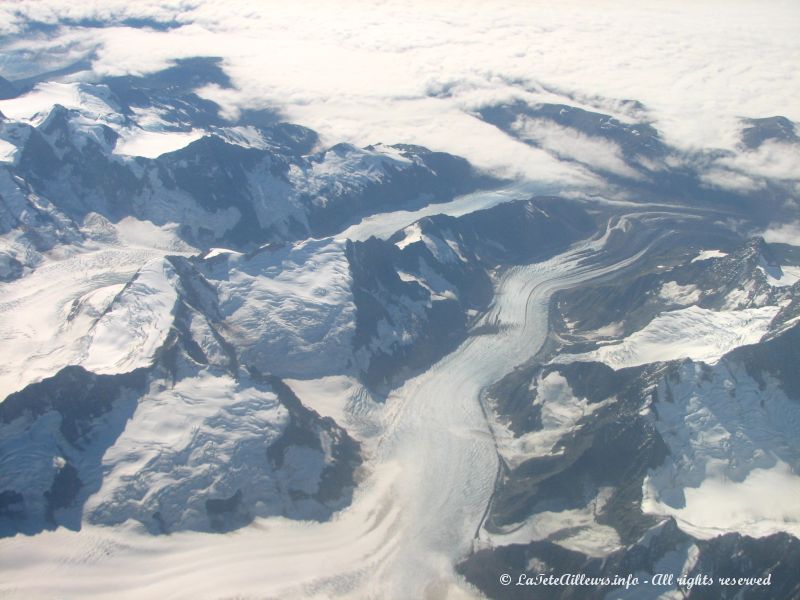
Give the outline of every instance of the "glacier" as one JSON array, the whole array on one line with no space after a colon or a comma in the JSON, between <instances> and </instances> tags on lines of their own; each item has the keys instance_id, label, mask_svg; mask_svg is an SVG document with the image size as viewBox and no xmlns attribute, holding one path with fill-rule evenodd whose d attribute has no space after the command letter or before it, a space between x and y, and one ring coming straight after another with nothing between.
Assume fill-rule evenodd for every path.
<instances>
[{"instance_id":1,"label":"glacier","mask_svg":"<svg viewBox=\"0 0 800 600\"><path fill-rule=\"evenodd\" d=\"M491 74L499 93L491 93L482 80L425 83L423 95L404 98L422 111L413 123L452 113L478 133L470 143L454 130L438 146L420 146L421 132L447 128L434 119L416 127L343 134L335 123L315 131L299 116L312 114L254 98L232 108L247 86L228 56L171 58L155 69L94 71L103 53L86 62L0 83L0 414L0 596L32 598L174 597L387 598L507 598L499 573L584 571L593 577L628 572L645 578L661 572L772 576L776 598L797 596L800 544L797 365L800 330L800 252L791 244L764 240L765 231L797 221L797 177L790 172L800 139L791 118L756 116L736 119L725 148L681 145L642 102L551 88L529 79ZM495 157L505 168L490 171L452 150L477 141L520 156ZM105 44L107 29L93 21L42 27L41 36L95 28ZM587 591L587 598L647 597L609 584ZM393 110L368 95L357 119ZM161 25L122 23L115 30L159 35ZM672 584L651 597L678 598L685 592ZM730 593L754 599L761 590L739 586ZM14 61L36 61L12 44ZM574 590L558 589L554 598L574 597ZM289 104L306 101L287 89ZM523 174L509 167L530 162Z\"/></svg>"}]
</instances>

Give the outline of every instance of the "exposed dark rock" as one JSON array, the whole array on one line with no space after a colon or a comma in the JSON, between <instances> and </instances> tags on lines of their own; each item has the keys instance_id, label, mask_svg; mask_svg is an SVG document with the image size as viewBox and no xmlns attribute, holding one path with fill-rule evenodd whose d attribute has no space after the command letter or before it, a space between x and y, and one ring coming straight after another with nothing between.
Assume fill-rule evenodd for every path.
<instances>
[{"instance_id":1,"label":"exposed dark rock","mask_svg":"<svg viewBox=\"0 0 800 600\"><path fill-rule=\"evenodd\" d=\"M317 491L313 498L328 509L328 516L334 511L350 503L356 482L356 472L362 463L360 444L356 441L330 417L322 417L314 411L304 406L300 400L284 382L275 376L262 376L251 366L250 371L254 377L268 382L290 414L290 421L280 438L267 448L267 458L276 470L283 466L286 451L293 446L303 446L324 454L326 450L322 446L321 436L325 435L329 442L330 459L322 471Z\"/></svg>"},{"instance_id":2,"label":"exposed dark rock","mask_svg":"<svg viewBox=\"0 0 800 600\"><path fill-rule=\"evenodd\" d=\"M233 530L246 525L252 520L252 516L247 511L242 501L243 496L240 488L230 498L210 498L206 500L205 505L212 529L220 532Z\"/></svg>"},{"instance_id":3,"label":"exposed dark rock","mask_svg":"<svg viewBox=\"0 0 800 600\"><path fill-rule=\"evenodd\" d=\"M595 222L581 206L569 201L553 198L538 198L530 201L504 204L456 218L443 215L425 218L414 225L433 246L423 241L404 244L406 231L399 232L386 241L374 239L348 244L347 254L353 280L352 289L357 310L354 344L358 356L359 351L368 354L367 365L362 365L364 381L373 388L381 389L428 366L456 347L469 333L470 311L484 311L491 301L493 284L490 273L494 269L541 260L566 249L571 243L589 236L596 228ZM382 323L389 326L399 339L385 340L378 331Z\"/></svg>"},{"instance_id":4,"label":"exposed dark rock","mask_svg":"<svg viewBox=\"0 0 800 600\"><path fill-rule=\"evenodd\" d=\"M110 410L113 403L119 396L122 389L141 390L145 384L147 369L138 369L127 374L113 375L96 375L79 366L69 366L58 372L55 376L27 386L22 390L8 396L0 405L0 423L7 423L26 415L30 418L35 418L50 410L58 412L61 416L61 432L66 440L79 447L81 437L89 431L94 420Z\"/></svg>"},{"instance_id":5,"label":"exposed dark rock","mask_svg":"<svg viewBox=\"0 0 800 600\"><path fill-rule=\"evenodd\" d=\"M77 469L72 465L68 463L61 467L53 480L51 487L45 494L45 498L47 503L46 516L48 521L55 525L55 511L62 508L66 508L72 505L77 498L83 483L80 479Z\"/></svg>"},{"instance_id":6,"label":"exposed dark rock","mask_svg":"<svg viewBox=\"0 0 800 600\"><path fill-rule=\"evenodd\" d=\"M787 118L780 116L774 116L765 118L751 119L745 119L744 122L746 126L742 131L742 141L745 146L750 149L756 149L766 141L774 141L794 143L800 142L795 124Z\"/></svg>"}]
</instances>

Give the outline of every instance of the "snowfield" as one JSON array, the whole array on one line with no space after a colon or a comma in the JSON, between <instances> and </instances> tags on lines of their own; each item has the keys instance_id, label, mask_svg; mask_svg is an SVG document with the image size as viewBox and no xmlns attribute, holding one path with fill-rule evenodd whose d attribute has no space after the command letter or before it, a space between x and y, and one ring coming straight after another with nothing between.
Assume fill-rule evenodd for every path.
<instances>
[{"instance_id":1,"label":"snowfield","mask_svg":"<svg viewBox=\"0 0 800 600\"><path fill-rule=\"evenodd\" d=\"M172 309L175 302L174 273L163 257L166 252L156 249L124 249L110 248L72 252L63 257L50 260L25 277L0 284L0 339L14 347L0 366L0 399L23 388L28 384L52 375L67 365L80 365L100 373L124 373L148 364L163 340L172 322Z\"/></svg>"},{"instance_id":2,"label":"snowfield","mask_svg":"<svg viewBox=\"0 0 800 600\"><path fill-rule=\"evenodd\" d=\"M155 259L142 267L105 309L90 331L91 340L80 364L90 371L100 374L129 372L149 364L157 349L161 346L172 323L172 311L178 296L175 288L176 276L170 264L165 259Z\"/></svg>"},{"instance_id":3,"label":"snowfield","mask_svg":"<svg viewBox=\"0 0 800 600\"><path fill-rule=\"evenodd\" d=\"M771 322L780 309L776 306L766 306L735 311L715 311L694 306L683 309L667 312L655 318L641 330L634 333L617 343L608 344L589 352L578 354L563 354L552 361L559 363L578 362L602 362L615 369L619 369L651 363L686 358L714 364L725 354L736 347L756 343L767 333Z\"/></svg>"},{"instance_id":4,"label":"snowfield","mask_svg":"<svg viewBox=\"0 0 800 600\"><path fill-rule=\"evenodd\" d=\"M140 156L150 158L155 158L165 153L174 151L183 148L192 142L202 137L203 132L194 131L182 132L135 130L122 130L122 136L115 146L114 151L117 154L133 156Z\"/></svg>"},{"instance_id":5,"label":"snowfield","mask_svg":"<svg viewBox=\"0 0 800 600\"><path fill-rule=\"evenodd\" d=\"M135 413L113 445L105 453L102 460L103 477L101 487L84 506L84 517L94 523L114 524L123 522L133 514L145 522L157 511L165 522L176 528L203 527L207 520L204 504L206 496L229 498L239 489L253 497L264 498L260 510L268 513L282 508L283 500L279 489L280 481L265 464L264 448L277 438L288 423L286 410L271 391L260 389L244 376L237 380L210 367L183 379L169 389L153 389L138 401ZM316 486L318 478L315 474L299 471L306 479L306 486Z\"/></svg>"},{"instance_id":6,"label":"snowfield","mask_svg":"<svg viewBox=\"0 0 800 600\"><path fill-rule=\"evenodd\" d=\"M79 83L44 82L36 85L31 92L11 99L0 100L0 112L7 117L17 120L26 121L37 124L46 117L54 105L58 104L66 108L78 110L93 117L114 122L121 120L119 113L119 107L110 105L98 96L96 86Z\"/></svg>"},{"instance_id":7,"label":"snowfield","mask_svg":"<svg viewBox=\"0 0 800 600\"><path fill-rule=\"evenodd\" d=\"M273 249L266 247L252 256L217 251L206 257L204 268L208 281L216 287L227 339L239 349L244 363L251 364L282 377L315 378L347 371L355 320L355 308L350 287L351 277L345 251L345 241L329 240L314 240Z\"/></svg>"},{"instance_id":8,"label":"snowfield","mask_svg":"<svg viewBox=\"0 0 800 600\"><path fill-rule=\"evenodd\" d=\"M131 127L126 125L121 116L119 107L108 99L109 91L107 87L80 83L68 83L46 82L37 85L32 91L16 98L0 101L0 113L21 122L37 125L44 120L56 104L78 111L92 123L99 122L106 124L116 131L120 136L113 153L154 158L164 153L173 151L184 147L204 134L202 130L180 131L171 131L163 127L168 124L152 114L138 114L141 127Z\"/></svg>"},{"instance_id":9,"label":"snowfield","mask_svg":"<svg viewBox=\"0 0 800 600\"><path fill-rule=\"evenodd\" d=\"M769 284L774 287L789 287L800 281L800 267L794 266L787 266L763 266L759 267L766 277Z\"/></svg>"},{"instance_id":10,"label":"snowfield","mask_svg":"<svg viewBox=\"0 0 800 600\"><path fill-rule=\"evenodd\" d=\"M0 162L12 162L17 151L17 147L13 144L3 139L0 139Z\"/></svg>"},{"instance_id":11,"label":"snowfield","mask_svg":"<svg viewBox=\"0 0 800 600\"><path fill-rule=\"evenodd\" d=\"M703 250L696 256L690 261L693 263L708 260L714 258L720 258L728 256L728 254L719 250Z\"/></svg>"}]
</instances>

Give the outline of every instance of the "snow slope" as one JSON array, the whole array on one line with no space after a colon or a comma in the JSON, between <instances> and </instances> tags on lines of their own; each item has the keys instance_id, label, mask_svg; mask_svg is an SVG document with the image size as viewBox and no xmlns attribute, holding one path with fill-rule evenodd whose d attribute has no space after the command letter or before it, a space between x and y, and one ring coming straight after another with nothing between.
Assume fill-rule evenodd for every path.
<instances>
[{"instance_id":1,"label":"snow slope","mask_svg":"<svg viewBox=\"0 0 800 600\"><path fill-rule=\"evenodd\" d=\"M692 263L707 260L714 258L720 258L728 256L728 254L719 250L703 250L696 256L691 260Z\"/></svg>"},{"instance_id":2,"label":"snow slope","mask_svg":"<svg viewBox=\"0 0 800 600\"><path fill-rule=\"evenodd\" d=\"M173 320L172 313L177 297L175 286L176 276L170 264L165 259L156 259L145 264L126 285L94 324L89 333L91 339L80 364L88 370L100 374L127 372L148 365L165 338Z\"/></svg>"},{"instance_id":3,"label":"snow slope","mask_svg":"<svg viewBox=\"0 0 800 600\"><path fill-rule=\"evenodd\" d=\"M101 98L96 86L79 83L39 82L31 92L11 99L0 100L0 110L6 117L36 124L48 114L53 107L57 104L69 109L79 110L88 115L104 119L119 120L118 107L112 106Z\"/></svg>"},{"instance_id":4,"label":"snow slope","mask_svg":"<svg viewBox=\"0 0 800 600\"><path fill-rule=\"evenodd\" d=\"M242 361L283 377L307 378L334 374L346 370L355 320L355 309L350 288L351 277L345 251L345 241L328 240L313 240L277 248L265 248L251 256L221 253L205 260L202 269L208 281L216 287L227 340L239 349Z\"/></svg>"},{"instance_id":5,"label":"snow slope","mask_svg":"<svg viewBox=\"0 0 800 600\"><path fill-rule=\"evenodd\" d=\"M800 267L783 265L784 266L772 267L760 266L759 268L764 274L767 280L768 284L774 287L789 287L800 281Z\"/></svg>"},{"instance_id":6,"label":"snow slope","mask_svg":"<svg viewBox=\"0 0 800 600\"><path fill-rule=\"evenodd\" d=\"M155 158L165 153L175 151L202 137L203 132L197 131L182 132L166 131L150 131L138 129L136 130L123 130L123 136L117 143L113 151L117 154Z\"/></svg>"},{"instance_id":7,"label":"snow slope","mask_svg":"<svg viewBox=\"0 0 800 600\"><path fill-rule=\"evenodd\" d=\"M0 399L69 365L80 365L100 373L123 373L149 363L171 324L171 312L175 301L174 278L171 268L163 258L165 252L155 249L124 249L108 247L75 252L49 260L25 277L0 284L0 339L14 347L0 366Z\"/></svg>"},{"instance_id":8,"label":"snow slope","mask_svg":"<svg viewBox=\"0 0 800 600\"><path fill-rule=\"evenodd\" d=\"M717 311L691 306L687 308L664 313L652 320L648 325L619 342L602 346L595 350L579 354L561 354L553 362L564 363L579 361L601 362L618 369L656 362L687 358L714 364L726 353L737 347L758 342L769 329L770 323L780 309L777 305L741 310Z\"/></svg>"},{"instance_id":9,"label":"snow slope","mask_svg":"<svg viewBox=\"0 0 800 600\"><path fill-rule=\"evenodd\" d=\"M147 523L157 511L164 523L175 529L192 528L204 529L208 520L204 504L207 497L228 498L241 489L247 497L261 497L263 512L281 512L283 501L278 480L266 465L265 450L282 432L288 421L287 412L272 391L261 389L243 376L237 379L211 368L185 377L169 389L154 388L137 402L136 411L117 440L105 453L102 460L103 477L100 489L90 497L84 509L84 518L94 523L113 524L135 517ZM300 471L300 476L307 476L306 485L316 485L314 474Z\"/></svg>"},{"instance_id":10,"label":"snow slope","mask_svg":"<svg viewBox=\"0 0 800 600\"><path fill-rule=\"evenodd\" d=\"M6 140L0 139L0 162L12 162L17 151L17 147Z\"/></svg>"},{"instance_id":11,"label":"snow slope","mask_svg":"<svg viewBox=\"0 0 800 600\"><path fill-rule=\"evenodd\" d=\"M766 377L763 387L749 375L742 365L726 359L710 370L690 361L681 366L678 378L662 382L650 415L671 452L664 464L650 473L644 481L642 507L645 512L675 517L680 527L692 535L705 539L729 532L740 532L757 538L784 530L800 537L800 506L796 501L800 492L800 445L796 435L800 422L800 405L788 397L772 378Z\"/></svg>"}]
</instances>

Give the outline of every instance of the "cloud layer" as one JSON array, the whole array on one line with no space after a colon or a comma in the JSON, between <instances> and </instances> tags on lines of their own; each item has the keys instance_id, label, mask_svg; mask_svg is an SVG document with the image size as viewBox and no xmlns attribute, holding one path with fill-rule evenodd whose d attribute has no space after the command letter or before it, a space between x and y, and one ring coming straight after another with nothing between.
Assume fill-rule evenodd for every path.
<instances>
[{"instance_id":1,"label":"cloud layer","mask_svg":"<svg viewBox=\"0 0 800 600\"><path fill-rule=\"evenodd\" d=\"M362 144L403 140L464 155L479 166L501 172L581 180L588 176L583 170L559 164L542 151L514 141L469 114L479 106L519 98L530 101L559 101L607 112L622 120L631 118L631 106L620 101L633 98L646 106L642 114L664 133L667 142L686 149L736 147L742 117L781 115L800 121L800 78L796 67L800 62L800 6L796 2L712 1L702 3L619 0L597 3L576 0L560 2L374 2L140 2L133 5L114 1L73 3L46 1L9 3L0 8L7 48L17 53L83 53L93 57L93 71L100 76L161 70L177 57L220 55L237 89L206 88L202 94L220 103L232 115L242 108L278 108L290 119L320 131L326 139ZM30 21L62 26L46 38L30 30ZM170 23L167 30L125 26L134 23ZM97 21L116 24L98 29Z\"/></svg>"}]
</instances>

